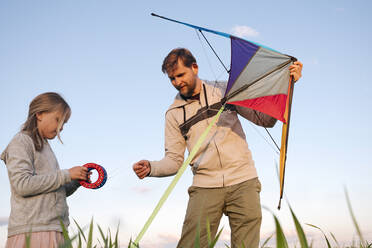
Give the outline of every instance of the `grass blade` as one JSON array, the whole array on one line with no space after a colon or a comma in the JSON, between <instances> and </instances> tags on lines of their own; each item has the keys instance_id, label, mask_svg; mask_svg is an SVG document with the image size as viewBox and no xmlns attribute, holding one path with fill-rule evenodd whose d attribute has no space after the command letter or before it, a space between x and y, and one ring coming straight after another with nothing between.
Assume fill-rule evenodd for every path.
<instances>
[{"instance_id":1,"label":"grass blade","mask_svg":"<svg viewBox=\"0 0 372 248\"><path fill-rule=\"evenodd\" d=\"M318 227L314 225L310 224L305 224L308 225L312 227L320 230L323 234L325 238L327 245L328 248L332 248L331 247L330 243L327 237L321 228Z\"/></svg>"},{"instance_id":2,"label":"grass blade","mask_svg":"<svg viewBox=\"0 0 372 248\"><path fill-rule=\"evenodd\" d=\"M194 248L200 248L200 221L197 226L196 235L194 246Z\"/></svg>"},{"instance_id":3,"label":"grass blade","mask_svg":"<svg viewBox=\"0 0 372 248\"><path fill-rule=\"evenodd\" d=\"M131 237L128 245L128 248L134 248L132 247L139 248L139 244L137 244L131 240L133 239Z\"/></svg>"},{"instance_id":4,"label":"grass blade","mask_svg":"<svg viewBox=\"0 0 372 248\"><path fill-rule=\"evenodd\" d=\"M99 230L101 236L104 243L104 247L107 248L107 242L108 238L106 237L105 236L100 226L97 224L97 226Z\"/></svg>"},{"instance_id":5,"label":"grass blade","mask_svg":"<svg viewBox=\"0 0 372 248\"><path fill-rule=\"evenodd\" d=\"M360 243L364 243L364 239L362 235L361 231L358 224L352 209L351 203L348 195L347 189L345 187L345 194L346 198L349 211L352 218L352 220L356 229L358 235L360 240Z\"/></svg>"},{"instance_id":6,"label":"grass blade","mask_svg":"<svg viewBox=\"0 0 372 248\"><path fill-rule=\"evenodd\" d=\"M274 213L268 208L264 206L263 207L263 208L270 212L273 215L276 229L276 248L288 248L288 244L286 239L279 221Z\"/></svg>"},{"instance_id":7,"label":"grass blade","mask_svg":"<svg viewBox=\"0 0 372 248\"><path fill-rule=\"evenodd\" d=\"M111 248L112 248L112 244L111 233L110 228L108 228L108 238L107 236L108 242L108 247Z\"/></svg>"},{"instance_id":8,"label":"grass blade","mask_svg":"<svg viewBox=\"0 0 372 248\"><path fill-rule=\"evenodd\" d=\"M208 216L206 219L206 225L207 235L208 247L211 247L212 239L211 237L210 224Z\"/></svg>"},{"instance_id":9,"label":"grass blade","mask_svg":"<svg viewBox=\"0 0 372 248\"><path fill-rule=\"evenodd\" d=\"M261 248L264 248L266 244L267 244L274 234L273 232L263 243L261 246Z\"/></svg>"},{"instance_id":10,"label":"grass blade","mask_svg":"<svg viewBox=\"0 0 372 248\"><path fill-rule=\"evenodd\" d=\"M79 232L78 237L78 248L82 248L82 244L81 235Z\"/></svg>"},{"instance_id":11,"label":"grass blade","mask_svg":"<svg viewBox=\"0 0 372 248\"><path fill-rule=\"evenodd\" d=\"M61 218L59 218L60 226L61 226L64 239L64 243L62 247L71 248L72 248L71 242L72 243L68 234L68 232Z\"/></svg>"},{"instance_id":12,"label":"grass blade","mask_svg":"<svg viewBox=\"0 0 372 248\"><path fill-rule=\"evenodd\" d=\"M87 248L92 248L93 238L93 227L94 229L93 222L93 217L92 217L89 229L87 244Z\"/></svg>"},{"instance_id":13,"label":"grass blade","mask_svg":"<svg viewBox=\"0 0 372 248\"><path fill-rule=\"evenodd\" d=\"M290 210L291 214L294 221L298 237L302 248L309 248L305 233L304 232L302 227L299 222L290 205L288 203Z\"/></svg>"},{"instance_id":14,"label":"grass blade","mask_svg":"<svg viewBox=\"0 0 372 248\"><path fill-rule=\"evenodd\" d=\"M275 215L274 216L273 214L276 228L276 238L277 248L288 248L288 244L282 229L280 224L279 221Z\"/></svg>"},{"instance_id":15,"label":"grass blade","mask_svg":"<svg viewBox=\"0 0 372 248\"><path fill-rule=\"evenodd\" d=\"M109 235L109 241L108 242L109 248L112 248L113 246L111 235L111 232Z\"/></svg>"},{"instance_id":16,"label":"grass blade","mask_svg":"<svg viewBox=\"0 0 372 248\"><path fill-rule=\"evenodd\" d=\"M115 248L119 248L118 237L119 229L120 221L118 224L117 230L115 236L114 246Z\"/></svg>"},{"instance_id":17,"label":"grass blade","mask_svg":"<svg viewBox=\"0 0 372 248\"><path fill-rule=\"evenodd\" d=\"M85 242L86 242L86 238L82 229L79 225L75 219L73 219L79 231L80 234L81 232L81 236L82 235Z\"/></svg>"},{"instance_id":18,"label":"grass blade","mask_svg":"<svg viewBox=\"0 0 372 248\"><path fill-rule=\"evenodd\" d=\"M31 231L26 234L26 239L25 237L26 241L25 239L26 243L26 248L30 248L31 246L31 233L32 235Z\"/></svg>"},{"instance_id":19,"label":"grass blade","mask_svg":"<svg viewBox=\"0 0 372 248\"><path fill-rule=\"evenodd\" d=\"M338 248L340 248L340 245L335 236L332 232L330 234L335 242L336 242Z\"/></svg>"},{"instance_id":20,"label":"grass blade","mask_svg":"<svg viewBox=\"0 0 372 248\"><path fill-rule=\"evenodd\" d=\"M214 239L209 246L209 248L213 248L216 244L222 232L223 228L218 232L218 233Z\"/></svg>"}]
</instances>

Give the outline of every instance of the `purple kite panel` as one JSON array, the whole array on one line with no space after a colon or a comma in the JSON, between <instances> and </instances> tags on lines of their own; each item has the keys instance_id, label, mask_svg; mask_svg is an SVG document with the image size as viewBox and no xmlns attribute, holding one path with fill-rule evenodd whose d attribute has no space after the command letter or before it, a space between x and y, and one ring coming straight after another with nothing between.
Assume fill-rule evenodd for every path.
<instances>
[{"instance_id":1,"label":"purple kite panel","mask_svg":"<svg viewBox=\"0 0 372 248\"><path fill-rule=\"evenodd\" d=\"M226 96L229 91L242 71L244 69L256 52L258 49L260 47L252 43L233 36L231 36L231 60L230 73L225 95Z\"/></svg>"}]
</instances>

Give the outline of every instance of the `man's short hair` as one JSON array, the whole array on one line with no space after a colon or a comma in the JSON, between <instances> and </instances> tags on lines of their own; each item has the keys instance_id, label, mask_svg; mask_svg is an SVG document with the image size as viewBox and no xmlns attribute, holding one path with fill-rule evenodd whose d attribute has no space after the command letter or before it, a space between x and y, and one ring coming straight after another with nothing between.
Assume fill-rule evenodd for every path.
<instances>
[{"instance_id":1,"label":"man's short hair","mask_svg":"<svg viewBox=\"0 0 372 248\"><path fill-rule=\"evenodd\" d=\"M191 65L197 62L195 58L189 50L184 48L176 48L171 51L165 58L162 65L162 72L165 73L170 74L168 73L174 70L175 70L179 59L183 62L184 66L189 67L193 66Z\"/></svg>"}]
</instances>

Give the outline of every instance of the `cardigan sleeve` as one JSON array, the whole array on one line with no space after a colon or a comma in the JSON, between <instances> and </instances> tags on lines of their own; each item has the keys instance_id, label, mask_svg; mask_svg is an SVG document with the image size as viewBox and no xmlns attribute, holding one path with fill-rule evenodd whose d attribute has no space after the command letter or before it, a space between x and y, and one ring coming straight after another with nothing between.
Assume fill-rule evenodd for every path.
<instances>
[{"instance_id":1,"label":"cardigan sleeve","mask_svg":"<svg viewBox=\"0 0 372 248\"><path fill-rule=\"evenodd\" d=\"M51 172L47 174L41 174L39 175L35 173L34 164L34 153L36 152L32 140L27 134L19 133L12 140L2 155L2 157L7 167L10 184L15 193L24 197L36 195L51 192L56 190L65 184L71 182L71 179L68 170L59 170Z\"/></svg>"}]
</instances>

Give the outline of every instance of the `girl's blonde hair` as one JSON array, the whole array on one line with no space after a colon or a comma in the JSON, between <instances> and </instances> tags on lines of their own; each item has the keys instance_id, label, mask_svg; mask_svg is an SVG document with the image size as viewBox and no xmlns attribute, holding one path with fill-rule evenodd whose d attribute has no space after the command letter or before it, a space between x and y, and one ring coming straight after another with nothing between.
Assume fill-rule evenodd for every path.
<instances>
[{"instance_id":1,"label":"girl's blonde hair","mask_svg":"<svg viewBox=\"0 0 372 248\"><path fill-rule=\"evenodd\" d=\"M28 133L32 139L36 150L38 151L42 150L44 142L42 138L39 133L37 126L37 119L36 114L46 112L53 112L58 110L62 112L62 117L59 121L58 125L57 132L58 139L62 142L60 135L60 130L65 122L67 122L70 117L71 113L71 109L67 103L58 93L52 92L48 92L41 94L34 98L31 102L29 106L28 118L22 127L22 131L24 131Z\"/></svg>"}]
</instances>

